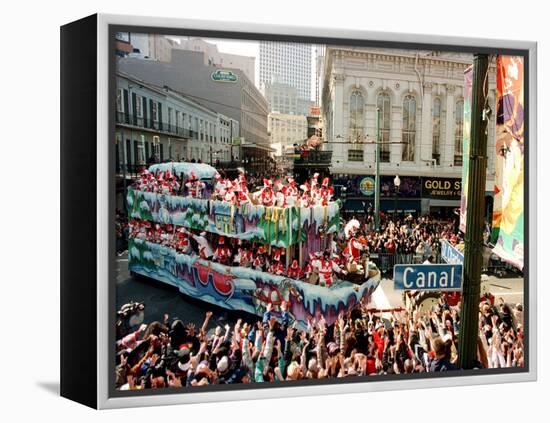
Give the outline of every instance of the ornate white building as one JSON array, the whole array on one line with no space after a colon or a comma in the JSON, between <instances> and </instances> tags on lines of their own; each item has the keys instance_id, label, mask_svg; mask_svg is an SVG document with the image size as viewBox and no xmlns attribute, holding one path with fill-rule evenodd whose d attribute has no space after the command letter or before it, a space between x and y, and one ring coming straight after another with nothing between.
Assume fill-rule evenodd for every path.
<instances>
[{"instance_id":1,"label":"ornate white building","mask_svg":"<svg viewBox=\"0 0 550 423\"><path fill-rule=\"evenodd\" d=\"M377 129L377 108L380 109L380 135L382 143L380 167L381 175L460 178L462 169L463 94L464 72L473 62L473 55L466 54L403 50L326 46L322 76L322 116L324 124L324 148L332 151L331 174L373 175L375 170L375 160ZM489 92L489 106L495 111L495 69L493 63L488 74ZM486 191L492 191L494 176L494 154L489 154ZM494 151L495 137L494 113L488 128L488 152ZM430 206L426 203L423 210Z\"/></svg>"}]
</instances>

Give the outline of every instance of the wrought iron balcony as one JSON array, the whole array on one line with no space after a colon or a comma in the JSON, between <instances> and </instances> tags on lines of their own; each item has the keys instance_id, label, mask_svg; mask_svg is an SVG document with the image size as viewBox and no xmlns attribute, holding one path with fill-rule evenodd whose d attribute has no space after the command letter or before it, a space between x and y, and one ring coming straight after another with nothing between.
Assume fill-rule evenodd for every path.
<instances>
[{"instance_id":1,"label":"wrought iron balcony","mask_svg":"<svg viewBox=\"0 0 550 423\"><path fill-rule=\"evenodd\" d=\"M190 130L190 129L164 122L157 121L122 112L116 112L116 123L128 125L140 129L156 130L156 131L184 138L198 138L198 132Z\"/></svg>"},{"instance_id":2,"label":"wrought iron balcony","mask_svg":"<svg viewBox=\"0 0 550 423\"><path fill-rule=\"evenodd\" d=\"M321 151L312 150L308 151L303 151L298 154L297 152L294 161L294 166L330 166L332 157L332 151Z\"/></svg>"}]
</instances>

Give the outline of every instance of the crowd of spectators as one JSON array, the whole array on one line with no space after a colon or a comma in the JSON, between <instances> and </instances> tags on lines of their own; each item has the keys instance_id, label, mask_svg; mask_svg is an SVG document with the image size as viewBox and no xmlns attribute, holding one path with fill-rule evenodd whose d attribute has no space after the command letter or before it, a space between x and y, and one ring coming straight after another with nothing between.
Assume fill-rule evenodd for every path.
<instances>
[{"instance_id":1,"label":"crowd of spectators","mask_svg":"<svg viewBox=\"0 0 550 423\"><path fill-rule=\"evenodd\" d=\"M116 247L116 252L119 256L123 254L127 251L128 246L129 228L129 223L127 215L123 211L116 209L115 225Z\"/></svg>"},{"instance_id":2,"label":"crowd of spectators","mask_svg":"<svg viewBox=\"0 0 550 423\"><path fill-rule=\"evenodd\" d=\"M368 254L399 256L402 262L411 262L429 260L433 262L439 255L441 247L441 240L446 240L460 250L464 247L462 236L458 229L455 219L441 219L428 215L416 217L412 215L397 217L382 215L379 231L375 230L373 214L366 214L359 217L362 223L358 236L364 236L368 243ZM344 238L343 232L340 237L342 242Z\"/></svg>"},{"instance_id":3,"label":"crowd of spectators","mask_svg":"<svg viewBox=\"0 0 550 423\"><path fill-rule=\"evenodd\" d=\"M323 319L309 322L306 330L299 330L283 307L282 312L275 314L269 305L262 319L256 322L239 319L233 324L211 324L212 313L208 311L200 328L165 315L162 322L157 321L135 327L123 325L127 330L119 334L117 342L116 388L122 390L174 388L219 384L257 383L300 380L384 375L389 374L413 374L457 370L457 345L460 328L460 304L452 308L441 295L436 306L429 310L382 312L369 309L367 304L361 303L346 315L341 315L333 325L327 326ZM495 305L485 301L480 304L478 350L478 368L522 367L524 363L523 340L523 311L521 303L511 307L500 298Z\"/></svg>"}]
</instances>

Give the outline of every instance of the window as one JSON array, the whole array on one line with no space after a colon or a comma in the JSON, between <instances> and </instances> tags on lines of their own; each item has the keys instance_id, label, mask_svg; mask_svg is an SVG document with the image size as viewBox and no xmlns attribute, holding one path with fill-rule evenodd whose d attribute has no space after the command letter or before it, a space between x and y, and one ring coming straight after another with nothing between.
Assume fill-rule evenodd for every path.
<instances>
[{"instance_id":1,"label":"window","mask_svg":"<svg viewBox=\"0 0 550 423\"><path fill-rule=\"evenodd\" d=\"M352 142L360 141L363 136L364 112L364 103L363 96L360 91L353 91L350 97L350 126L351 138Z\"/></svg>"},{"instance_id":2,"label":"window","mask_svg":"<svg viewBox=\"0 0 550 423\"><path fill-rule=\"evenodd\" d=\"M143 97L139 95L136 95L135 98L136 102L135 106L136 112L136 114L138 118L143 118Z\"/></svg>"},{"instance_id":3,"label":"window","mask_svg":"<svg viewBox=\"0 0 550 423\"><path fill-rule=\"evenodd\" d=\"M123 147L121 150L120 145L121 143L122 145L122 136L120 133L116 133L116 146L115 159L116 173L120 172L121 168L121 164L124 160L124 159L120 157L123 152Z\"/></svg>"},{"instance_id":4,"label":"window","mask_svg":"<svg viewBox=\"0 0 550 423\"><path fill-rule=\"evenodd\" d=\"M463 163L463 156L462 158L463 150L463 127L464 115L463 117L464 109L464 104L463 100L458 100L455 105L455 130L454 153L454 166L461 166Z\"/></svg>"},{"instance_id":5,"label":"window","mask_svg":"<svg viewBox=\"0 0 550 423\"><path fill-rule=\"evenodd\" d=\"M132 165L131 146L131 141L130 139L126 139L126 147L124 153L123 151L124 156L123 161L126 167L126 169L128 169L127 165Z\"/></svg>"},{"instance_id":6,"label":"window","mask_svg":"<svg viewBox=\"0 0 550 423\"><path fill-rule=\"evenodd\" d=\"M441 100L438 98L436 98L433 103L432 130L433 128L432 143L432 160L433 158L438 166L440 163L440 151L441 121Z\"/></svg>"},{"instance_id":7,"label":"window","mask_svg":"<svg viewBox=\"0 0 550 423\"><path fill-rule=\"evenodd\" d=\"M123 90L123 89L117 89L116 104L116 111L123 114L124 110Z\"/></svg>"},{"instance_id":8,"label":"window","mask_svg":"<svg viewBox=\"0 0 550 423\"><path fill-rule=\"evenodd\" d=\"M358 162L362 162L363 160L363 150L351 149L349 149L348 152L348 161Z\"/></svg>"},{"instance_id":9,"label":"window","mask_svg":"<svg viewBox=\"0 0 550 423\"><path fill-rule=\"evenodd\" d=\"M391 117L390 98L389 94L385 92L378 93L377 102L377 108L379 109L380 117L380 137L379 142L381 142L380 149L380 162L390 162L390 127Z\"/></svg>"},{"instance_id":10,"label":"window","mask_svg":"<svg viewBox=\"0 0 550 423\"><path fill-rule=\"evenodd\" d=\"M154 122L158 122L158 113L159 103L154 101L151 102L152 110L152 118Z\"/></svg>"},{"instance_id":11,"label":"window","mask_svg":"<svg viewBox=\"0 0 550 423\"><path fill-rule=\"evenodd\" d=\"M175 118L176 131L179 131L179 127L181 126L182 119L181 121L181 113L180 111L176 111L175 114L176 115Z\"/></svg>"},{"instance_id":12,"label":"window","mask_svg":"<svg viewBox=\"0 0 550 423\"><path fill-rule=\"evenodd\" d=\"M403 116L402 139L403 144L402 155L402 161L414 161L415 159L414 155L415 147L416 119L416 101L414 97L408 94L404 99L403 104Z\"/></svg>"},{"instance_id":13,"label":"window","mask_svg":"<svg viewBox=\"0 0 550 423\"><path fill-rule=\"evenodd\" d=\"M146 161L145 142L142 140L137 142L137 157L136 164L144 164Z\"/></svg>"},{"instance_id":14,"label":"window","mask_svg":"<svg viewBox=\"0 0 550 423\"><path fill-rule=\"evenodd\" d=\"M169 107L168 108L168 120L169 130L172 130L172 122L173 124L172 117L173 109Z\"/></svg>"}]
</instances>

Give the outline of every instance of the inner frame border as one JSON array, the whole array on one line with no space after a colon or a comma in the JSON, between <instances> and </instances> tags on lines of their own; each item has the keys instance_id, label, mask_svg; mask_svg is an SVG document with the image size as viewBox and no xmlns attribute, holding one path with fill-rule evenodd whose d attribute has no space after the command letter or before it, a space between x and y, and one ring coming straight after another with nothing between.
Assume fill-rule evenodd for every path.
<instances>
[{"instance_id":1,"label":"inner frame border","mask_svg":"<svg viewBox=\"0 0 550 423\"><path fill-rule=\"evenodd\" d=\"M111 408L283 397L334 394L331 386L338 385L338 393L345 393L456 386L536 380L536 212L536 197L529 198L529 192L536 193L536 52L537 46L535 42L392 33L243 23L98 14L97 145L97 220L98 282L97 293L98 323L97 403L99 408ZM525 178L524 206L527 212L524 229L527 239L525 251L524 285L525 329L527 341L525 345L526 368L463 370L459 374L391 375L337 379L294 381L291 386L284 382L229 386L216 385L171 390L123 392L114 390L115 300L116 288L112 282L115 274L115 207L114 164L115 146L113 142L115 130L114 114L116 77L115 33L119 31L179 35L192 35L201 37L345 45L384 48L431 49L460 52L516 55L524 57L525 117L526 132L525 155L527 159Z\"/></svg>"}]
</instances>

